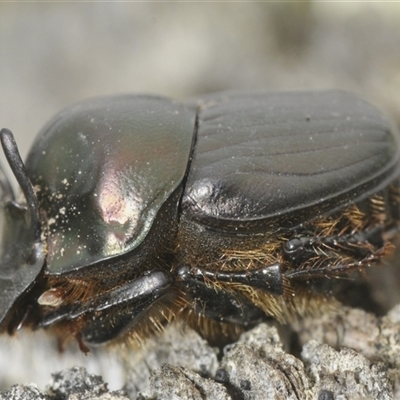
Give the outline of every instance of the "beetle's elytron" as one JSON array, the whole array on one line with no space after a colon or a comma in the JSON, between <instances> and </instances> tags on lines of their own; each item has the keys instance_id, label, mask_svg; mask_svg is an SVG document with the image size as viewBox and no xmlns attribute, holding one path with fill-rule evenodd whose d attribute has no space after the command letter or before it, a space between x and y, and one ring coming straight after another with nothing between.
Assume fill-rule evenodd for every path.
<instances>
[{"instance_id":1,"label":"beetle's elytron","mask_svg":"<svg viewBox=\"0 0 400 400\"><path fill-rule=\"evenodd\" d=\"M61 341L75 336L84 352L88 345L106 342L129 334L138 339L157 331L174 319L182 319L207 335L213 332L225 333L237 327L252 325L268 315L282 322L318 309L329 296L330 285L354 270L363 270L386 255L399 229L400 211L400 156L397 132L373 106L348 93L337 91L317 92L257 93L218 93L183 104L162 97L125 95L83 101L60 112L45 127L37 138L24 166L10 131L2 129L1 140L6 156L21 187L25 201L17 203L10 185L1 170L1 197L2 229L0 263L0 329L11 333L23 326L54 328Z\"/></svg>"}]
</instances>

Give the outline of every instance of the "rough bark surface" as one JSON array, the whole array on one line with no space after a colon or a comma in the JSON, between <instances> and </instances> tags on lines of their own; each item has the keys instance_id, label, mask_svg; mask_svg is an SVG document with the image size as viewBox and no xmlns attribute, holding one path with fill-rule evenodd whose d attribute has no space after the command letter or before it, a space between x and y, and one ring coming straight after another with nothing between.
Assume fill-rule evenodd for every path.
<instances>
[{"instance_id":1,"label":"rough bark surface","mask_svg":"<svg viewBox=\"0 0 400 400\"><path fill-rule=\"evenodd\" d=\"M262 324L242 335L238 341L225 347L221 354L193 331L172 326L159 339L151 339L143 352L129 352L123 346L114 354L119 354L125 373L125 386L119 391L109 390L102 377L88 373L84 367L75 367L53 374L45 390L40 390L34 385L16 385L0 394L0 400L30 399L34 400L117 399L159 400L180 399L218 400L277 399L400 399L400 304L385 316L381 318L357 309L344 308L335 314L326 315L318 319L306 319L295 325L293 335L297 336L300 353L296 356L287 352L290 335L280 334L275 326Z\"/></svg>"}]
</instances>

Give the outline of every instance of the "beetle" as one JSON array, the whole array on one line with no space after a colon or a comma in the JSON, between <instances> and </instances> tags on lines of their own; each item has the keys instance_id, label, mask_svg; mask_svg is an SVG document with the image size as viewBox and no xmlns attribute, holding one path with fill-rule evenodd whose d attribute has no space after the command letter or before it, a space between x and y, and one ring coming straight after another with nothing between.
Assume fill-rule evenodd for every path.
<instances>
[{"instance_id":1,"label":"beetle","mask_svg":"<svg viewBox=\"0 0 400 400\"><path fill-rule=\"evenodd\" d=\"M141 342L147 335L156 333L173 320L181 320L208 336L233 333L271 316L282 323L322 309L337 281L380 261L391 250L400 225L400 157L398 132L375 107L347 92L330 90L310 92L225 92L208 95L182 103L153 95L122 95L85 100L60 111L39 133L24 164L20 157L12 133L4 128L0 135L4 151L25 198L18 203L3 170L0 175L2 226L0 265L0 329L11 334L23 326L52 328L62 343L75 337L84 352L90 346L129 337Z\"/></svg>"}]
</instances>

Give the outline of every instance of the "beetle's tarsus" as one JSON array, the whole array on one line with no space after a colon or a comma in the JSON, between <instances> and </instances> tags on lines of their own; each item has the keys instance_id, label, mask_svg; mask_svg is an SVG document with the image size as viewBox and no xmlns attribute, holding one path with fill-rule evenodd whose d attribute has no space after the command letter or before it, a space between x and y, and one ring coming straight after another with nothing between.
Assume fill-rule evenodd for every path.
<instances>
[{"instance_id":1,"label":"beetle's tarsus","mask_svg":"<svg viewBox=\"0 0 400 400\"><path fill-rule=\"evenodd\" d=\"M90 349L89 348L85 343L83 339L81 334L80 333L76 333L75 336L75 338L78 344L80 351L87 355L90 353Z\"/></svg>"}]
</instances>

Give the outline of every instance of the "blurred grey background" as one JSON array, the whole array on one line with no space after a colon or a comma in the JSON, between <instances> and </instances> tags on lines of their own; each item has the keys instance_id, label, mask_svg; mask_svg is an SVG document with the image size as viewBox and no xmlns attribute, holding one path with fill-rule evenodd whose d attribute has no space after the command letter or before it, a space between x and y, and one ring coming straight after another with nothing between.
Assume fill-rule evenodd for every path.
<instances>
[{"instance_id":1,"label":"blurred grey background","mask_svg":"<svg viewBox=\"0 0 400 400\"><path fill-rule=\"evenodd\" d=\"M0 3L0 126L13 129L23 156L27 152L36 133L53 114L66 105L87 97L125 92L150 92L181 99L206 92L229 89L261 89L268 90L340 88L355 92L379 106L400 123L400 3L326 2L301 1L296 2L215 3L209 2L119 2L85 3L59 2L23 3ZM68 364L94 364L92 371L96 373L115 370L80 354L72 361L57 354L55 342L44 339L46 350L40 350L41 336L20 338L16 340L2 337L0 341L0 388L4 389L13 383L36 381L43 387L52 371ZM120 380L116 379L113 386L118 387Z\"/></svg>"},{"instance_id":2,"label":"blurred grey background","mask_svg":"<svg viewBox=\"0 0 400 400\"><path fill-rule=\"evenodd\" d=\"M400 120L400 3L373 3L353 2L343 3L299 2L238 3L182 2L143 2L137 3L115 2L91 3L46 2L42 3L0 3L0 126L13 129L23 154L27 152L33 137L49 118L62 107L87 97L124 92L152 92L180 99L206 92L229 89L254 89L277 90L285 89L342 88L359 93Z\"/></svg>"}]
</instances>

